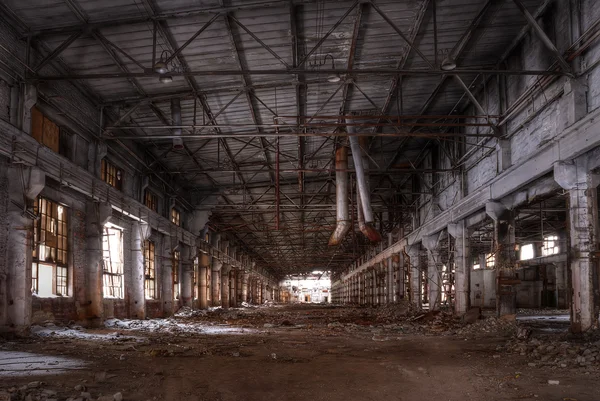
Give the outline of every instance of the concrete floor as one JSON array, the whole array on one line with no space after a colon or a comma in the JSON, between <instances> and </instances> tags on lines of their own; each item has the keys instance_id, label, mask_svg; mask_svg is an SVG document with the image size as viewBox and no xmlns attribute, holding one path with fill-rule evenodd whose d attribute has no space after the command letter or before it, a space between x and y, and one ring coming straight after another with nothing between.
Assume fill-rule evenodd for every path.
<instances>
[{"instance_id":1,"label":"concrete floor","mask_svg":"<svg viewBox=\"0 0 600 401\"><path fill-rule=\"evenodd\" d=\"M434 334L430 331L400 330L396 318L376 319L372 309L335 308L313 305L251 309L247 312L233 310L213 317L204 315L158 321L130 322L113 321L110 328L89 330L46 327L35 337L0 344L0 390L20 386L37 379L46 382L44 388L55 390L61 400L78 395L75 386L84 385L93 397L121 392L126 400L405 400L509 400L522 399L586 401L600 399L597 381L600 377L594 373L585 374L575 368L559 370L529 366L526 357L500 351L508 339L495 333L463 335L456 331ZM25 376L17 373L26 361L37 366ZM548 379L559 380L560 385L548 385Z\"/></svg>"}]
</instances>

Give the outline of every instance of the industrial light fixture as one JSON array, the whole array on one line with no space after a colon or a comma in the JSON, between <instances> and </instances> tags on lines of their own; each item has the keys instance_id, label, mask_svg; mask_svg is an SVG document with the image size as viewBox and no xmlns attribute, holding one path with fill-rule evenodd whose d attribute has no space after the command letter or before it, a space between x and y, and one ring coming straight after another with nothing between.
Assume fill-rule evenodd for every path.
<instances>
[{"instance_id":1,"label":"industrial light fixture","mask_svg":"<svg viewBox=\"0 0 600 401\"><path fill-rule=\"evenodd\" d=\"M442 60L440 67L443 71L451 71L455 69L456 69L457 65L455 60L452 56L452 52L448 49L442 50L442 52L445 53L445 57Z\"/></svg>"},{"instance_id":2,"label":"industrial light fixture","mask_svg":"<svg viewBox=\"0 0 600 401\"><path fill-rule=\"evenodd\" d=\"M169 52L168 50L164 50L161 54L161 55L158 61L154 64L153 68L156 73L161 74L165 74L169 71L167 61L169 57Z\"/></svg>"},{"instance_id":3,"label":"industrial light fixture","mask_svg":"<svg viewBox=\"0 0 600 401\"><path fill-rule=\"evenodd\" d=\"M327 81L331 83L336 83L341 81L341 76L337 73L333 73L327 77ZM335 70L335 64L333 56L331 54L327 54L324 59L325 62L328 56L331 57L332 63L332 70Z\"/></svg>"},{"instance_id":4,"label":"industrial light fixture","mask_svg":"<svg viewBox=\"0 0 600 401\"><path fill-rule=\"evenodd\" d=\"M331 69L335 72L335 61L332 55L331 54L327 54L322 60L318 60L310 61L308 65L312 68L317 68L326 64L328 56L330 59L331 57L332 65ZM331 83L336 83L341 81L342 77L337 73L333 73L327 76L327 81Z\"/></svg>"},{"instance_id":5,"label":"industrial light fixture","mask_svg":"<svg viewBox=\"0 0 600 401\"><path fill-rule=\"evenodd\" d=\"M168 75L163 75L159 77L159 81L164 84L171 83L173 80L172 76Z\"/></svg>"}]
</instances>

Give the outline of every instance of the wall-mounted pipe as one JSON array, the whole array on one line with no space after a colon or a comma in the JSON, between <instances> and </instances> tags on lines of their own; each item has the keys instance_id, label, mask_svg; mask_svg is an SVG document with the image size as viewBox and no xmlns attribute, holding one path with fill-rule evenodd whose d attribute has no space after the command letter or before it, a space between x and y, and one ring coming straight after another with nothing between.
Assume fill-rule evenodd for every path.
<instances>
[{"instance_id":1,"label":"wall-mounted pipe","mask_svg":"<svg viewBox=\"0 0 600 401\"><path fill-rule=\"evenodd\" d=\"M173 126L181 127L182 123L180 98L172 98L171 101L171 117ZM181 137L182 133L182 128L172 128L172 134L174 135L173 140L173 149L179 150L184 148L183 141Z\"/></svg>"},{"instance_id":2,"label":"wall-mounted pipe","mask_svg":"<svg viewBox=\"0 0 600 401\"><path fill-rule=\"evenodd\" d=\"M378 231L373 226L374 220L370 198L370 188L368 176L368 169L369 162L368 157L361 147L359 141L359 137L355 136L357 129L353 126L347 126L349 137L356 174L357 188L357 208L361 209L364 220L364 225L361 229L360 219L359 222L359 227L362 233L373 242L379 242L382 238ZM359 211L359 220L361 217ZM352 121L347 119L346 122Z\"/></svg>"},{"instance_id":3,"label":"wall-mounted pipe","mask_svg":"<svg viewBox=\"0 0 600 401\"><path fill-rule=\"evenodd\" d=\"M339 245L347 234L351 227L351 224L348 215L349 210L348 203L348 151L347 147L343 146L338 148L335 155L336 179L336 209L337 225L329 240L329 246Z\"/></svg>"}]
</instances>

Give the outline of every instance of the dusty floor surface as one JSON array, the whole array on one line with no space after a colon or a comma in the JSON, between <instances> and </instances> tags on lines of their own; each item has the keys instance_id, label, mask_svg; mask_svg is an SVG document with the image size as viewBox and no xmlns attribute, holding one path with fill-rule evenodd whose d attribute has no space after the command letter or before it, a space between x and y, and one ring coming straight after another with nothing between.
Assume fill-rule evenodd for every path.
<instances>
[{"instance_id":1,"label":"dusty floor surface","mask_svg":"<svg viewBox=\"0 0 600 401\"><path fill-rule=\"evenodd\" d=\"M40 399L55 400L96 398L111 400L119 391L125 400L420 400L600 400L599 372L596 348L575 346L573 356L579 363L575 365L537 354L539 349L548 347L548 338L519 341L511 337L515 323L492 325L484 320L465 328L463 323L447 318L417 315L401 318L392 310L365 308L346 308L311 305L305 306L278 306L184 314L172 319L145 321L109 321L107 329L85 330L77 327L63 328L50 324L32 329L32 336L27 339L0 342L0 400ZM557 380L559 384L549 384L547 380Z\"/></svg>"}]
</instances>

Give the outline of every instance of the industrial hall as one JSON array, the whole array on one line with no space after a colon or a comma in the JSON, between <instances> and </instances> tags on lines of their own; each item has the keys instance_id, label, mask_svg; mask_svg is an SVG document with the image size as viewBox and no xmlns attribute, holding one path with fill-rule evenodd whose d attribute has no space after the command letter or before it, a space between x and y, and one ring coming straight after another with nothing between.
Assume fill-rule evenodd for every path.
<instances>
[{"instance_id":1,"label":"industrial hall","mask_svg":"<svg viewBox=\"0 0 600 401\"><path fill-rule=\"evenodd\" d=\"M300 400L599 401L600 369L600 0L0 0L0 401L265 401Z\"/></svg>"}]
</instances>

